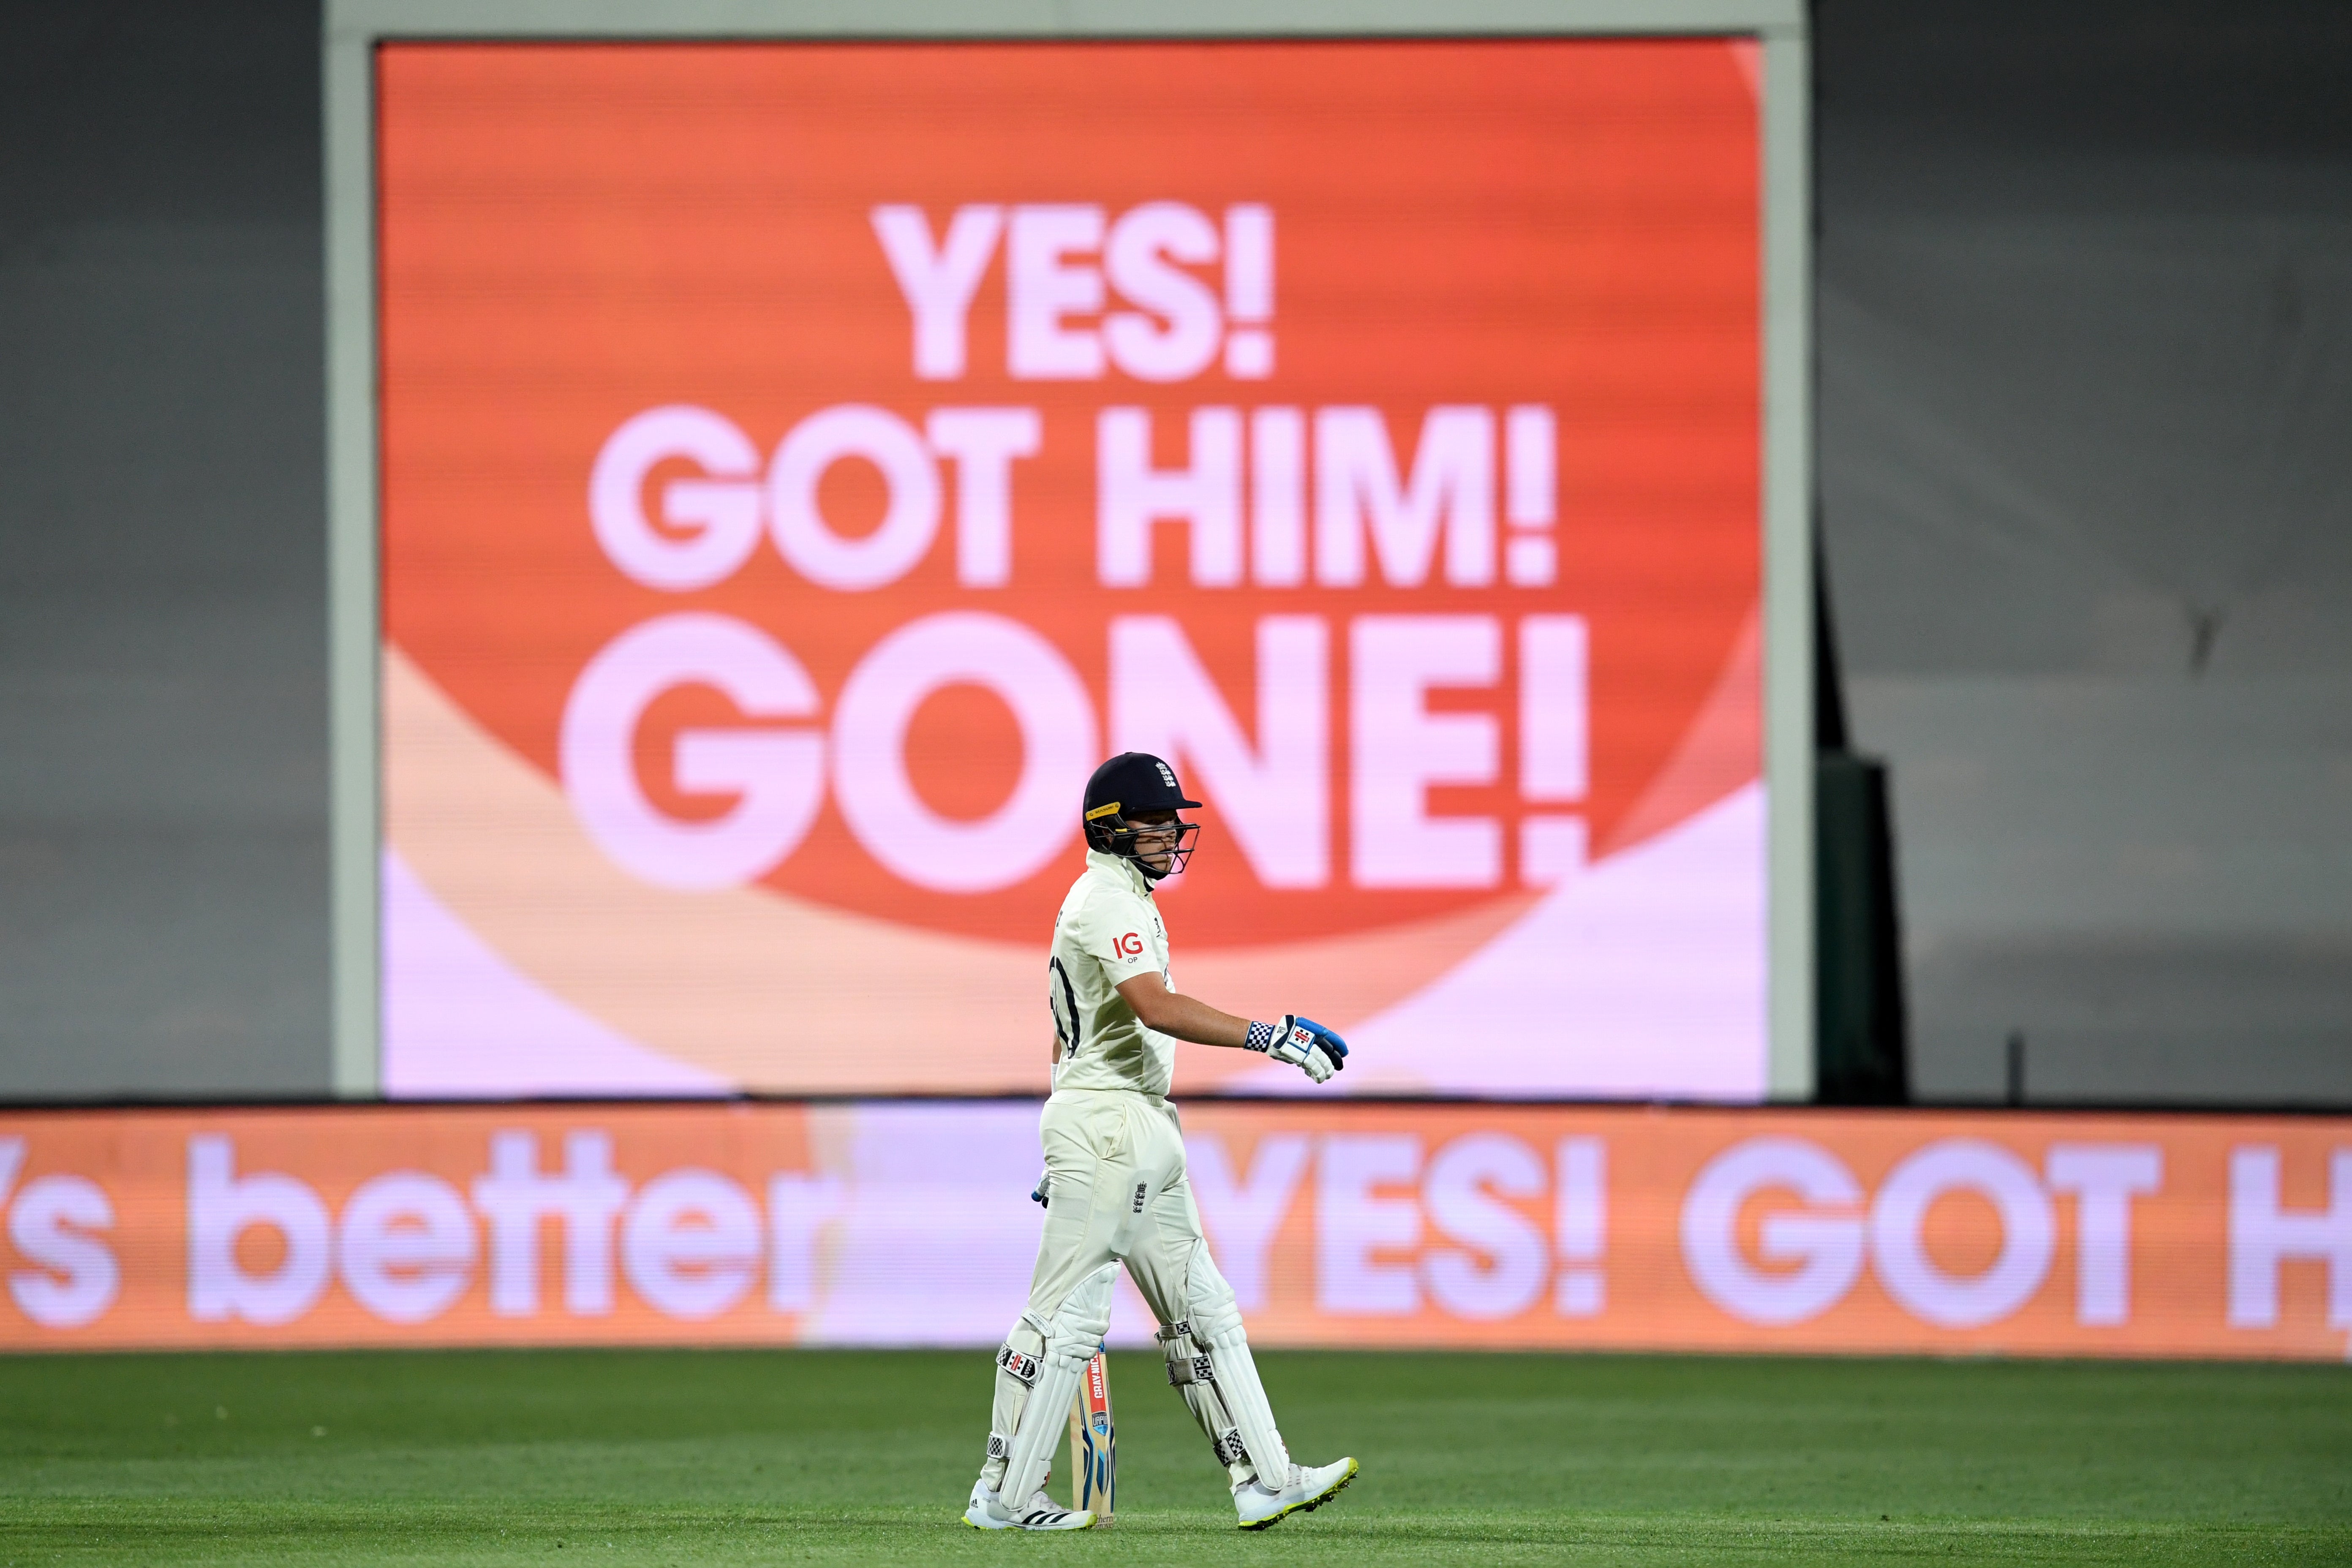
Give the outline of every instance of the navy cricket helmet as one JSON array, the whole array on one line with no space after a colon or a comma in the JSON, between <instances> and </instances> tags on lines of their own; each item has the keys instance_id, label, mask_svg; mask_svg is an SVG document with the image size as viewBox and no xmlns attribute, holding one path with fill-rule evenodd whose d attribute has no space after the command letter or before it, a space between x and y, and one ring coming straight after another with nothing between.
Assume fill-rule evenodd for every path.
<instances>
[{"instance_id":1,"label":"navy cricket helmet","mask_svg":"<svg viewBox=\"0 0 2352 1568\"><path fill-rule=\"evenodd\" d=\"M1200 808L1202 803L1187 798L1171 764L1150 753L1130 751L1110 758L1096 770L1087 783L1083 804L1083 825L1088 847L1128 858L1149 881L1155 881L1183 868L1192 851L1200 824L1184 821L1139 827L1135 820L1139 815ZM1174 842L1146 854L1137 852L1139 833L1160 838L1172 828Z\"/></svg>"}]
</instances>

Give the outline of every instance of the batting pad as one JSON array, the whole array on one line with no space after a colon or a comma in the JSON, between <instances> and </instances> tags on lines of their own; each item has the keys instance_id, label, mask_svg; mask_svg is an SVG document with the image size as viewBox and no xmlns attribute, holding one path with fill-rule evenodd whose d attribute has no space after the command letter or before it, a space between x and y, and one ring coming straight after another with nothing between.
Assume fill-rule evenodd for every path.
<instances>
[{"instance_id":1,"label":"batting pad","mask_svg":"<svg viewBox=\"0 0 2352 1568\"><path fill-rule=\"evenodd\" d=\"M1108 1262L1086 1277L1056 1310L1045 1329L1043 1353L1034 1359L1034 1380L1024 1390L999 1495L1007 1508L1019 1508L1043 1485L1087 1364L1098 1350L1108 1326L1117 1262Z\"/></svg>"},{"instance_id":2,"label":"batting pad","mask_svg":"<svg viewBox=\"0 0 2352 1568\"><path fill-rule=\"evenodd\" d=\"M1267 1485L1277 1488L1286 1483L1291 1463L1247 1344L1244 1327L1234 1292L1202 1247L1196 1247L1188 1274L1191 1337L1206 1350L1217 1399L1241 1437L1248 1464ZM1220 1457L1231 1464L1219 1433L1210 1434L1220 1446Z\"/></svg>"}]
</instances>

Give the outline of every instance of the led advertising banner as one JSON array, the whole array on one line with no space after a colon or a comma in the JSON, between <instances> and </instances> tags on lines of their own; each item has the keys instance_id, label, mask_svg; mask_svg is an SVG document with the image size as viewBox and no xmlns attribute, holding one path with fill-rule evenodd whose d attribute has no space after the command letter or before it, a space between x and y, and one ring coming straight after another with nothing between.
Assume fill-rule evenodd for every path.
<instances>
[{"instance_id":1,"label":"led advertising banner","mask_svg":"<svg viewBox=\"0 0 2352 1568\"><path fill-rule=\"evenodd\" d=\"M1341 1091L1758 1100L1767 1088L1765 794L1761 774L1759 86L1755 44L1701 38L1482 42L385 44L375 51L381 498L381 1071L391 1096L1041 1090L1052 1044L1044 966L1055 910L1082 863L1079 794L1096 763L1129 748L1169 757L1206 810L1192 867L1160 890L1177 985L1237 1013L1313 1015L1355 1046ZM1184 1051L1178 1089L1288 1093L1305 1079L1244 1053Z\"/></svg>"},{"instance_id":2,"label":"led advertising banner","mask_svg":"<svg viewBox=\"0 0 2352 1568\"><path fill-rule=\"evenodd\" d=\"M2352 1120L2311 1118L1374 1106L1225 1100L1185 1113L1188 1184L1213 1250L1259 1343L2342 1359L2352 1343ZM996 1344L1024 1307L1039 1227L1035 1105L903 1101L783 1104L350 1109L228 1112L21 1113L0 1118L0 1350L193 1345L570 1343ZM1122 1277L1109 1340L1156 1357L1150 1312Z\"/></svg>"}]
</instances>

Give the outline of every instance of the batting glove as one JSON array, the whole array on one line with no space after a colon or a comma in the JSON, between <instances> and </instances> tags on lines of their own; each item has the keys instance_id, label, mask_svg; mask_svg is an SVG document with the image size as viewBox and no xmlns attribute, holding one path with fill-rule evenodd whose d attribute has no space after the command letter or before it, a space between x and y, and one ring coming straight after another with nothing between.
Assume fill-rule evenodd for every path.
<instances>
[{"instance_id":1,"label":"batting glove","mask_svg":"<svg viewBox=\"0 0 2352 1568\"><path fill-rule=\"evenodd\" d=\"M1041 1173L1030 1196L1033 1201L1049 1209L1052 1181L1051 1173L1049 1169Z\"/></svg>"},{"instance_id":2,"label":"batting glove","mask_svg":"<svg viewBox=\"0 0 2352 1568\"><path fill-rule=\"evenodd\" d=\"M1311 1020L1294 1015L1285 1015L1277 1025L1251 1022L1244 1047L1300 1068L1318 1085L1325 1082L1344 1067L1348 1048L1339 1035Z\"/></svg>"}]
</instances>

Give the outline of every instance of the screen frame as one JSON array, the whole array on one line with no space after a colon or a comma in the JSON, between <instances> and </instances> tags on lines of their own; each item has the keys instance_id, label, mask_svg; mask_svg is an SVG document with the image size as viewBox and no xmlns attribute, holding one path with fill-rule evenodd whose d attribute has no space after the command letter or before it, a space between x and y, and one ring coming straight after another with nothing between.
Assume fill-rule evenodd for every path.
<instances>
[{"instance_id":1,"label":"screen frame","mask_svg":"<svg viewBox=\"0 0 2352 1568\"><path fill-rule=\"evenodd\" d=\"M322 29L325 242L332 1093L341 1099L381 1099L381 607L375 49L383 41L867 41L1727 37L1758 41L1764 60L1761 131L1764 773L1767 795L1768 1102L1807 1102L1814 1097L1813 557L1813 394L1810 43L1804 0L681 0L653 8L635 0L327 0Z\"/></svg>"}]
</instances>

